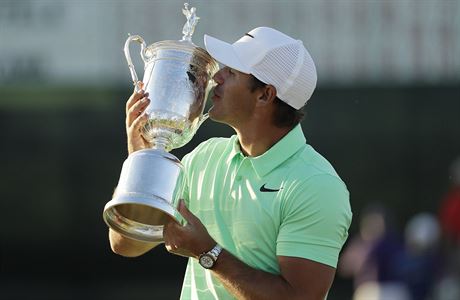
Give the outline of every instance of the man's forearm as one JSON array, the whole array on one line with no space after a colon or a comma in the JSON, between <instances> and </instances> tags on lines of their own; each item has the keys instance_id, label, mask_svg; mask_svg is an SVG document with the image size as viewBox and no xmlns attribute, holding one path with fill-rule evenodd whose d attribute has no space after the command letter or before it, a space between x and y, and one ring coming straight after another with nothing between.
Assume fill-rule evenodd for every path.
<instances>
[{"instance_id":1,"label":"man's forearm","mask_svg":"<svg viewBox=\"0 0 460 300\"><path fill-rule=\"evenodd\" d=\"M212 270L214 274L219 278L229 292L233 294L238 299L305 299L305 295L303 295L289 284L282 276L273 274L252 268L244 263L227 251L223 250L218 259L215 266Z\"/></svg>"},{"instance_id":2,"label":"man's forearm","mask_svg":"<svg viewBox=\"0 0 460 300\"><path fill-rule=\"evenodd\" d=\"M109 229L109 239L111 248L114 253L127 257L134 257L142 255L156 246L161 243L145 242L138 241L125 237L111 229Z\"/></svg>"}]
</instances>

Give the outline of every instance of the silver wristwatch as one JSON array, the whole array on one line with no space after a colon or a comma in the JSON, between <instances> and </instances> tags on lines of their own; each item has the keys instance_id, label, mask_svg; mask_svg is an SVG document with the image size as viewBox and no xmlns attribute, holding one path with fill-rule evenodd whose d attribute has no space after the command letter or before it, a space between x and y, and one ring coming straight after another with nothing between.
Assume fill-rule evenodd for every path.
<instances>
[{"instance_id":1,"label":"silver wristwatch","mask_svg":"<svg viewBox=\"0 0 460 300\"><path fill-rule=\"evenodd\" d=\"M219 255L221 254L222 248L219 244L216 244L213 249L207 252L203 253L199 256L199 264L203 267L207 269L211 269L215 264Z\"/></svg>"}]
</instances>

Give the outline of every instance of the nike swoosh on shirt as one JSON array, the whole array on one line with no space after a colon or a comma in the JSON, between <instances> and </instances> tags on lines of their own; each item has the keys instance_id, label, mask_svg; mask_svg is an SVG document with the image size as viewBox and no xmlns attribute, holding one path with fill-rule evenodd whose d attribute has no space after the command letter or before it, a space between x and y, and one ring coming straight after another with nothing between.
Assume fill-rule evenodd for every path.
<instances>
[{"instance_id":1,"label":"nike swoosh on shirt","mask_svg":"<svg viewBox=\"0 0 460 300\"><path fill-rule=\"evenodd\" d=\"M261 192L278 192L281 188L282 190L282 186L280 189L273 189L267 188L266 189L265 184L261 186L260 189Z\"/></svg>"}]
</instances>

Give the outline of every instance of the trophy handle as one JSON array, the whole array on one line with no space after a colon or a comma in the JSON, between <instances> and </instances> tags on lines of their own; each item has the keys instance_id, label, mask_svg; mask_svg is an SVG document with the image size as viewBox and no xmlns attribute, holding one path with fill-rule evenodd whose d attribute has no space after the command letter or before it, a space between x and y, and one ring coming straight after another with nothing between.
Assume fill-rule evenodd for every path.
<instances>
[{"instance_id":1,"label":"trophy handle","mask_svg":"<svg viewBox=\"0 0 460 300\"><path fill-rule=\"evenodd\" d=\"M131 75L135 88L135 92L139 92L141 88L140 83L131 58L129 48L131 42L133 41L137 42L141 44L141 49L140 54L143 61L146 62L145 56L146 44L142 37L138 35L129 35L129 36L125 43L124 50L125 55Z\"/></svg>"}]
</instances>

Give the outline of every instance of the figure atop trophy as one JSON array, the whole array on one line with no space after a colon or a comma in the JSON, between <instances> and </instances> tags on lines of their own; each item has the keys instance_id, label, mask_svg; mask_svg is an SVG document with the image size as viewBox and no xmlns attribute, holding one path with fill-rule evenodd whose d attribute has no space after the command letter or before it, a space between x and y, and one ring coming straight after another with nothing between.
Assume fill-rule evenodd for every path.
<instances>
[{"instance_id":1,"label":"figure atop trophy","mask_svg":"<svg viewBox=\"0 0 460 300\"><path fill-rule=\"evenodd\" d=\"M191 43L191 38L194 32L197 23L200 18L196 15L196 8L194 7L193 6L190 10L188 7L189 3L184 3L184 7L182 11L185 16L187 20L183 27L182 34L183 32L183 36L182 40L190 41Z\"/></svg>"}]
</instances>

